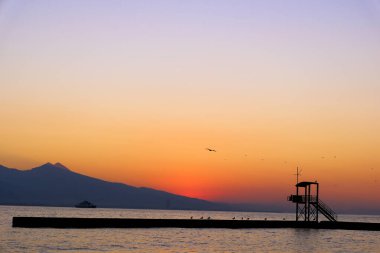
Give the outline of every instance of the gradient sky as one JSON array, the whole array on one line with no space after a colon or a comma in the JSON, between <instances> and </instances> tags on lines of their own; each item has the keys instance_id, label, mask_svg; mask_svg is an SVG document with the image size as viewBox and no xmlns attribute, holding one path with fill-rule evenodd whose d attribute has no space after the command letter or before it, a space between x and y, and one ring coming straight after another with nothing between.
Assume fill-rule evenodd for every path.
<instances>
[{"instance_id":1,"label":"gradient sky","mask_svg":"<svg viewBox=\"0 0 380 253\"><path fill-rule=\"evenodd\" d=\"M304 170L300 180L318 180L321 184L321 198L335 208L342 210L380 210L380 0L331 0L309 1L300 0L214 1L201 0L99 1L0 0L0 164L10 167L26 169L50 162L59 161L77 172L107 180L160 189L188 196L228 202L271 203L285 202L286 196L294 191L295 170L298 165ZM206 147L214 148L218 152L207 152Z\"/></svg>"}]
</instances>

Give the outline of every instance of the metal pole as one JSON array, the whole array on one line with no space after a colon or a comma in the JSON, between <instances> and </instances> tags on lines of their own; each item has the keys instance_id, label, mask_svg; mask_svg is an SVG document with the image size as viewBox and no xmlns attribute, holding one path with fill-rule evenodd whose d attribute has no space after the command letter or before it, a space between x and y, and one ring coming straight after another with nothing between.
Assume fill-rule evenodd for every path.
<instances>
[{"instance_id":1,"label":"metal pole","mask_svg":"<svg viewBox=\"0 0 380 253\"><path fill-rule=\"evenodd\" d=\"M317 223L318 221L319 216L318 218L319 210L319 183L317 183L317 187L316 200L316 208L317 206L316 210L317 208L316 213L316 219Z\"/></svg>"},{"instance_id":2,"label":"metal pole","mask_svg":"<svg viewBox=\"0 0 380 253\"><path fill-rule=\"evenodd\" d=\"M307 221L307 188L305 185L305 194L304 198L305 196L304 201L304 221Z\"/></svg>"},{"instance_id":3,"label":"metal pole","mask_svg":"<svg viewBox=\"0 0 380 253\"><path fill-rule=\"evenodd\" d=\"M297 199L296 206L296 221L298 221L298 218L299 214L298 213L299 209L299 205L298 201L299 203L298 199ZM296 196L298 197L295 197L298 198L299 191L298 186L297 184L296 187Z\"/></svg>"},{"instance_id":4,"label":"metal pole","mask_svg":"<svg viewBox=\"0 0 380 253\"><path fill-rule=\"evenodd\" d=\"M310 197L311 191L311 185L308 185L307 187L308 193L307 200L308 198L308 203L307 207L308 205L307 211L308 209L307 213L308 217L307 218L308 221L310 221L310 207L311 203L310 205L311 199L311 195Z\"/></svg>"}]
</instances>

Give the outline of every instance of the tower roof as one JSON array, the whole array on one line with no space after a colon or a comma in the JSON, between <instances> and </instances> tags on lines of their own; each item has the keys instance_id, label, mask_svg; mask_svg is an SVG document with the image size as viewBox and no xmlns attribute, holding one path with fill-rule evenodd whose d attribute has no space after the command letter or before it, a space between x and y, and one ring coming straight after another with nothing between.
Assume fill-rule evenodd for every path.
<instances>
[{"instance_id":1,"label":"tower roof","mask_svg":"<svg viewBox=\"0 0 380 253\"><path fill-rule=\"evenodd\" d=\"M303 181L305 182L298 182L300 183L296 184L296 187L305 187L312 184L318 184L317 181L313 182Z\"/></svg>"}]
</instances>

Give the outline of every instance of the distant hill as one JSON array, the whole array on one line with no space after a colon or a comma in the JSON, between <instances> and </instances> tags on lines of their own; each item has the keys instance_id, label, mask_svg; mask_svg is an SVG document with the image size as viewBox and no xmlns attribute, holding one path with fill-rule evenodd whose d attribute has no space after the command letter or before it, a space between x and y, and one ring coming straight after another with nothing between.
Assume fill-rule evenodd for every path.
<instances>
[{"instance_id":1,"label":"distant hill","mask_svg":"<svg viewBox=\"0 0 380 253\"><path fill-rule=\"evenodd\" d=\"M230 205L211 202L199 199L191 198L173 194L166 192L143 187L139 188L120 183L113 183L79 174L72 171L60 163L53 164L47 163L39 167L34 168L30 170L21 170L8 168L0 165L0 204L5 205L33 205L56 206L72 206L84 200L88 200L100 207L129 208L166 209L207 210L226 210L231 209Z\"/></svg>"}]
</instances>

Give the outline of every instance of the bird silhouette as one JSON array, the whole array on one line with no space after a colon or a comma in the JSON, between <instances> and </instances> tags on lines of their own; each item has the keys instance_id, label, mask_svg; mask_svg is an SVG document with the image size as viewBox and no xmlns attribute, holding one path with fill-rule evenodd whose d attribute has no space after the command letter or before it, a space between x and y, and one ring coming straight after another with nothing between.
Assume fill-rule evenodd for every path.
<instances>
[{"instance_id":1,"label":"bird silhouette","mask_svg":"<svg viewBox=\"0 0 380 253\"><path fill-rule=\"evenodd\" d=\"M199 219L203 219L203 215L202 217Z\"/></svg>"},{"instance_id":2,"label":"bird silhouette","mask_svg":"<svg viewBox=\"0 0 380 253\"><path fill-rule=\"evenodd\" d=\"M234 217L231 219L235 220L235 217Z\"/></svg>"},{"instance_id":3,"label":"bird silhouette","mask_svg":"<svg viewBox=\"0 0 380 253\"><path fill-rule=\"evenodd\" d=\"M212 152L216 152L216 150L215 149L207 148L206 149L206 150Z\"/></svg>"}]
</instances>

